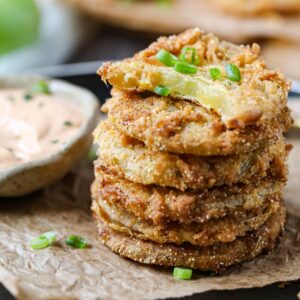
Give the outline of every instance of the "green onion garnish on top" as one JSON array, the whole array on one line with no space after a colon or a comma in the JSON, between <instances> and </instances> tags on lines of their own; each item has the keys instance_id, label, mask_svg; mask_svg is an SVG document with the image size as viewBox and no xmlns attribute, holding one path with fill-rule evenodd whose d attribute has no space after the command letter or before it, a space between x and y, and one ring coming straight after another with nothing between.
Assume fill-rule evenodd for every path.
<instances>
[{"instance_id":1,"label":"green onion garnish on top","mask_svg":"<svg viewBox=\"0 0 300 300\"><path fill-rule=\"evenodd\" d=\"M39 80L39 81L35 83L32 87L32 92L46 94L51 94L49 86L47 82L43 80Z\"/></svg>"},{"instance_id":2,"label":"green onion garnish on top","mask_svg":"<svg viewBox=\"0 0 300 300\"><path fill-rule=\"evenodd\" d=\"M161 96L165 96L165 97L169 95L170 93L170 89L166 87L162 86L156 86L154 90L154 94L155 93Z\"/></svg>"},{"instance_id":3,"label":"green onion garnish on top","mask_svg":"<svg viewBox=\"0 0 300 300\"><path fill-rule=\"evenodd\" d=\"M220 70L221 69L216 68L212 68L209 70L211 79L216 80L220 78L222 74Z\"/></svg>"},{"instance_id":4,"label":"green onion garnish on top","mask_svg":"<svg viewBox=\"0 0 300 300\"><path fill-rule=\"evenodd\" d=\"M192 269L176 267L174 267L173 273L173 277L179 279L187 280L191 279L192 275Z\"/></svg>"},{"instance_id":5,"label":"green onion garnish on top","mask_svg":"<svg viewBox=\"0 0 300 300\"><path fill-rule=\"evenodd\" d=\"M197 73L197 67L191 64L184 62L180 61L175 64L175 70L180 73L187 74L193 74Z\"/></svg>"},{"instance_id":6,"label":"green onion garnish on top","mask_svg":"<svg viewBox=\"0 0 300 300\"><path fill-rule=\"evenodd\" d=\"M239 68L233 64L227 64L225 68L228 79L229 79L234 82L239 82L241 80L241 76Z\"/></svg>"},{"instance_id":7,"label":"green onion garnish on top","mask_svg":"<svg viewBox=\"0 0 300 300\"><path fill-rule=\"evenodd\" d=\"M172 54L170 52L163 49L161 49L155 56L160 62L169 67L173 67L178 60L178 58Z\"/></svg>"},{"instance_id":8,"label":"green onion garnish on top","mask_svg":"<svg viewBox=\"0 0 300 300\"><path fill-rule=\"evenodd\" d=\"M65 241L66 244L71 247L81 249L86 248L88 244L87 245L87 241L83 238L79 236L74 235L70 235Z\"/></svg>"},{"instance_id":9,"label":"green onion garnish on top","mask_svg":"<svg viewBox=\"0 0 300 300\"><path fill-rule=\"evenodd\" d=\"M179 56L180 60L184 62L190 63L198 66L200 63L200 59L197 53L197 50L193 47L185 46L182 50L180 55Z\"/></svg>"},{"instance_id":10,"label":"green onion garnish on top","mask_svg":"<svg viewBox=\"0 0 300 300\"><path fill-rule=\"evenodd\" d=\"M51 231L44 233L38 237L30 241L30 245L32 249L36 250L45 248L51 245L56 239L56 234L54 231Z\"/></svg>"}]
</instances>

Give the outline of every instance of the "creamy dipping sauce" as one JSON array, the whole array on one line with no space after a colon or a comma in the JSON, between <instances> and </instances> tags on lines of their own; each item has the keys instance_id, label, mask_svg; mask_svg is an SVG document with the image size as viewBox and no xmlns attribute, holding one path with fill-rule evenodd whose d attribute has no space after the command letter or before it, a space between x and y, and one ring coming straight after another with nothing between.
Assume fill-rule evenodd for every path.
<instances>
[{"instance_id":1,"label":"creamy dipping sauce","mask_svg":"<svg viewBox=\"0 0 300 300\"><path fill-rule=\"evenodd\" d=\"M50 156L59 150L64 148L66 144L78 131L84 120L83 114L73 105L56 95L36 94L27 94L25 90L21 89L0 89L0 171L16 165Z\"/></svg>"}]
</instances>

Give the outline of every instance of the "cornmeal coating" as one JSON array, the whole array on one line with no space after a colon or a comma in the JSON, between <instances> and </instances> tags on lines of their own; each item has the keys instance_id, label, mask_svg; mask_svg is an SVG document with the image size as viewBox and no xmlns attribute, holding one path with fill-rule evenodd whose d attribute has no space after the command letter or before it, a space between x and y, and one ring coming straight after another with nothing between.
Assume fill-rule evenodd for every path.
<instances>
[{"instance_id":1,"label":"cornmeal coating","mask_svg":"<svg viewBox=\"0 0 300 300\"><path fill-rule=\"evenodd\" d=\"M184 267L208 271L220 272L224 271L230 266L246 260L252 259L263 252L267 252L273 249L283 228L285 220L285 208L282 206L277 212L269 218L267 222L258 229L249 233L245 236L241 237L230 243L219 243L209 247L198 247L188 244L179 246L171 244L160 245L153 242L137 239L126 234L115 231L103 224L101 220L98 216L94 216L99 228L99 235L100 239L108 248L124 257L128 258L141 263L165 266L173 266Z\"/></svg>"},{"instance_id":2,"label":"cornmeal coating","mask_svg":"<svg viewBox=\"0 0 300 300\"><path fill-rule=\"evenodd\" d=\"M283 134L291 127L292 121L288 108L286 107L273 119L270 122L259 125L254 125L236 129L226 129L217 113L191 102L178 100L168 97L153 96L136 94L137 93L130 94L114 90L112 93L113 97L103 106L108 113L108 118L115 128L126 135L141 141L150 149L154 151L166 151L175 153L201 155L205 156L238 154L252 151L263 146L271 140L281 139Z\"/></svg>"},{"instance_id":3,"label":"cornmeal coating","mask_svg":"<svg viewBox=\"0 0 300 300\"><path fill-rule=\"evenodd\" d=\"M245 235L250 231L256 230L266 222L271 215L279 209L281 199L280 195L276 195L265 203L255 212L241 213L237 216L227 216L216 219L212 219L203 223L192 223L188 225L180 224L176 222L171 222L167 224L158 226L135 217L126 210L116 206L115 204L106 199L105 200L100 197L96 197L93 203L93 210L95 214L99 216L106 225L116 231L125 233L133 237L144 240L148 240L160 244L166 244L170 243L180 245L184 243L189 243L196 246L206 247L218 243L228 243L234 241L239 237Z\"/></svg>"},{"instance_id":4,"label":"cornmeal coating","mask_svg":"<svg viewBox=\"0 0 300 300\"><path fill-rule=\"evenodd\" d=\"M285 164L285 160L287 155L286 147L283 138L269 145L265 145L249 153L224 157L204 157L192 155L180 155L172 153L159 151L153 151L145 147L143 143L135 139L129 137L115 129L109 121L104 121L99 124L94 133L94 140L99 145L97 165L102 166L128 180L146 185L153 184L164 186L177 188L183 191L187 189L197 189L202 190L221 185L231 185L238 182L249 183L265 177L270 174L277 178L286 179L287 175L287 169Z\"/></svg>"},{"instance_id":5,"label":"cornmeal coating","mask_svg":"<svg viewBox=\"0 0 300 300\"><path fill-rule=\"evenodd\" d=\"M137 218L158 226L163 226L169 223L174 222L186 225L197 223L204 223L211 219L220 218L226 216L231 216L237 218L249 213L257 213L266 203L267 205L280 195L285 182L279 181L273 178L269 178L249 184L237 184L230 187L223 186L211 189L207 191L188 190L183 192L179 190L171 188L165 188L153 185L146 186L134 183L122 178L115 174L110 174L106 169L96 169L96 177L93 189L96 196L120 209L125 210Z\"/></svg>"},{"instance_id":6,"label":"cornmeal coating","mask_svg":"<svg viewBox=\"0 0 300 300\"><path fill-rule=\"evenodd\" d=\"M278 116L286 105L288 92L290 88L290 83L280 72L266 69L266 65L260 54L260 47L256 44L250 46L236 45L220 40L212 34L204 34L199 28L194 28L176 36L162 37L152 44L145 50L138 53L132 58L119 62L103 64L98 71L103 80L108 82L116 88L121 90L142 92L147 91L153 92L157 86L168 87L171 97L179 99L189 100L208 109L212 109L218 114L223 125L227 128L242 128L251 124L260 124L268 122ZM165 65L157 59L156 54L162 49L168 51L177 57L186 46L192 47L195 51L198 62L192 67L197 69L195 74L188 74L176 71L174 67ZM235 82L229 79L226 69L230 63L239 68L241 79ZM217 79L212 79L209 71L213 68L218 68L222 75Z\"/></svg>"}]
</instances>

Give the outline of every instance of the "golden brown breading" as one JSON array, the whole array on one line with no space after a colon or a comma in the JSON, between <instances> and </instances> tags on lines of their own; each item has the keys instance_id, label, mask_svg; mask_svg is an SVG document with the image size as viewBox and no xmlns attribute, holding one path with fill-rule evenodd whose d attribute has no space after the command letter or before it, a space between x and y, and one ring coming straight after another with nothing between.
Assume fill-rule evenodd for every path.
<instances>
[{"instance_id":1,"label":"golden brown breading","mask_svg":"<svg viewBox=\"0 0 300 300\"><path fill-rule=\"evenodd\" d=\"M216 7L221 9L230 14L234 14L240 16L247 15L257 15L269 13L277 13L275 12L284 13L294 14L300 12L300 0L212 0Z\"/></svg>"},{"instance_id":2,"label":"golden brown breading","mask_svg":"<svg viewBox=\"0 0 300 300\"><path fill-rule=\"evenodd\" d=\"M185 267L207 271L221 272L231 265L239 263L243 261L251 259L266 251L269 251L275 247L277 239L281 232L285 221L285 210L283 205L280 210L276 213L262 226L257 230L249 233L245 236L237 239L234 242L217 244L212 246L203 248L194 246L188 244L180 246L169 244L161 245L148 241L141 240L129 236L123 233L117 232L104 225L96 215L95 218L98 224L100 240L111 250L125 257L141 263L165 266L172 266Z\"/></svg>"},{"instance_id":3,"label":"golden brown breading","mask_svg":"<svg viewBox=\"0 0 300 300\"><path fill-rule=\"evenodd\" d=\"M249 153L224 157L205 157L190 155L178 155L167 152L155 151L146 148L144 144L134 139L128 137L112 127L110 121L104 121L99 124L94 133L94 139L99 145L97 165L102 166L108 169L126 179L134 182L148 185L153 184L177 188L181 190L192 189L205 189L225 184L230 185L238 182L249 183L260 179L271 173L275 178L285 180L287 175L287 169L285 165L286 153L284 141L281 139L272 145L267 145Z\"/></svg>"},{"instance_id":4,"label":"golden brown breading","mask_svg":"<svg viewBox=\"0 0 300 300\"><path fill-rule=\"evenodd\" d=\"M163 225L158 226L135 217L127 211L118 207L113 203L105 200L98 196L94 200L92 208L95 214L99 216L106 225L116 231L125 233L133 237L154 242L160 244L166 244L171 243L180 245L186 242L196 246L206 247L218 243L226 243L234 241L238 237L246 235L250 231L256 230L266 222L270 216L276 212L279 208L281 199L280 195L275 195L270 202L263 204L256 212L244 213L240 216L227 216L216 219L212 219L203 223L192 223L188 225L179 224L178 222L173 222Z\"/></svg>"},{"instance_id":5,"label":"golden brown breading","mask_svg":"<svg viewBox=\"0 0 300 300\"><path fill-rule=\"evenodd\" d=\"M162 37L152 44L145 50L138 53L132 58L120 62L104 64L98 71L104 81L108 82L118 89L129 91L154 91L157 86L163 86L169 88L171 97L192 101L218 113L224 125L228 128L235 128L244 127L250 124L262 124L275 118L286 105L288 91L291 85L282 74L276 71L267 70L263 60L259 55L260 50L258 45L248 46L238 46L220 40L211 34L205 34L195 27L177 36ZM183 74L170 67L163 65L155 56L159 50L164 49L178 56L185 45L196 49L199 60L196 74ZM241 79L238 83L228 80L225 69L229 62L239 67L241 74ZM213 80L210 75L210 69L218 67L222 74L221 79Z\"/></svg>"},{"instance_id":6,"label":"golden brown breading","mask_svg":"<svg viewBox=\"0 0 300 300\"><path fill-rule=\"evenodd\" d=\"M242 214L248 211L257 211L264 203L268 203L280 193L285 183L272 179L267 179L253 183L252 185L245 185L241 184L228 187L224 186L212 189L205 192L197 191L187 191L183 192L176 189L159 187L154 185L147 186L130 182L114 174L109 174L105 169L96 169L95 173L96 179L96 186L99 196L108 203L112 203L116 206L126 210L139 219L147 221L159 226L162 226L169 222L178 222L184 224L190 224L194 222L201 223L206 222L212 218L217 218L229 215L237 217Z\"/></svg>"},{"instance_id":7,"label":"golden brown breading","mask_svg":"<svg viewBox=\"0 0 300 300\"><path fill-rule=\"evenodd\" d=\"M108 101L105 107L108 111L108 118L118 130L131 137L139 140L145 143L148 148L154 151L167 151L177 153L182 153L207 156L216 155L224 155L235 154L252 151L262 146L271 140L281 138L282 134L290 128L292 121L289 110L286 108L274 119L267 123L257 126L248 126L243 129L228 130L223 126L221 121L217 114L198 105L187 101L178 101L168 97L150 96L142 96L138 94L131 94L123 93L115 90L113 93L113 98Z\"/></svg>"},{"instance_id":8,"label":"golden brown breading","mask_svg":"<svg viewBox=\"0 0 300 300\"><path fill-rule=\"evenodd\" d=\"M293 121L287 105L287 99L290 83L280 72L267 69L258 45L248 46L239 46L220 40L212 34L204 34L196 27L176 36L163 37L133 57L119 62L103 64L97 73L113 86L111 97L102 108L108 115L108 120L101 123L94 133L94 138L100 147L95 165L95 180L92 186L92 210L99 227L100 239L112 250L128 258L145 263L169 266L180 266L206 270L222 271L226 267L254 257L265 251L273 248L285 222L285 210L282 198L282 191L287 179L286 157L290 146L285 146L283 134L291 127Z\"/></svg>"}]
</instances>

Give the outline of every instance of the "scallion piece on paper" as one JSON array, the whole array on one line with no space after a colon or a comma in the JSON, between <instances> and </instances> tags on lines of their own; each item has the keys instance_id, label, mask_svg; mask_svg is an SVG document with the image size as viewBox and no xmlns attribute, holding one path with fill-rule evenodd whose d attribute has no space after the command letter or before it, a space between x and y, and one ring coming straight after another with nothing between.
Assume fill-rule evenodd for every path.
<instances>
[{"instance_id":1,"label":"scallion piece on paper","mask_svg":"<svg viewBox=\"0 0 300 300\"><path fill-rule=\"evenodd\" d=\"M39 249L43 249L51 245L56 239L56 234L54 231L50 231L45 233L44 233L36 238L31 240L30 243L31 248L35 250Z\"/></svg>"},{"instance_id":2,"label":"scallion piece on paper","mask_svg":"<svg viewBox=\"0 0 300 300\"><path fill-rule=\"evenodd\" d=\"M180 73L187 74L193 74L197 73L197 67L191 64L184 62L180 61L175 64L175 70Z\"/></svg>"},{"instance_id":3,"label":"scallion piece on paper","mask_svg":"<svg viewBox=\"0 0 300 300\"><path fill-rule=\"evenodd\" d=\"M154 94L155 93L161 96L165 96L165 97L169 95L170 93L170 89L166 87L162 86L156 86L154 90Z\"/></svg>"},{"instance_id":4,"label":"scallion piece on paper","mask_svg":"<svg viewBox=\"0 0 300 300\"><path fill-rule=\"evenodd\" d=\"M191 279L192 275L192 269L186 268L174 267L173 273L173 277L179 279L187 280Z\"/></svg>"},{"instance_id":5,"label":"scallion piece on paper","mask_svg":"<svg viewBox=\"0 0 300 300\"><path fill-rule=\"evenodd\" d=\"M172 54L170 52L163 49L161 49L155 56L160 62L169 67L174 67L176 63L178 60L178 58Z\"/></svg>"},{"instance_id":6,"label":"scallion piece on paper","mask_svg":"<svg viewBox=\"0 0 300 300\"><path fill-rule=\"evenodd\" d=\"M227 64L225 68L228 79L229 79L234 82L239 82L241 80L241 76L239 68L236 65L232 64Z\"/></svg>"},{"instance_id":7,"label":"scallion piece on paper","mask_svg":"<svg viewBox=\"0 0 300 300\"><path fill-rule=\"evenodd\" d=\"M75 235L70 235L65 241L66 244L71 247L75 248L82 249L87 247L87 241L83 238L79 236Z\"/></svg>"}]
</instances>

